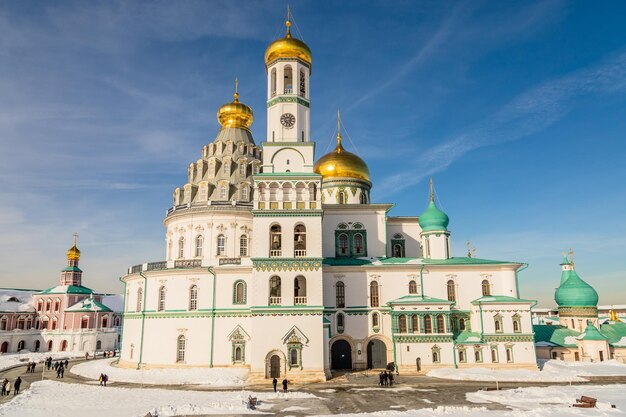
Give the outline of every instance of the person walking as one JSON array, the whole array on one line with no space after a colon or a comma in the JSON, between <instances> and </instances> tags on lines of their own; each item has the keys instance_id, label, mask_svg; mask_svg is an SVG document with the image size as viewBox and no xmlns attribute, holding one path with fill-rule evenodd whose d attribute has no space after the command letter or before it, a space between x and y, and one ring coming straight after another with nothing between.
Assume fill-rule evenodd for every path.
<instances>
[{"instance_id":1,"label":"person walking","mask_svg":"<svg viewBox=\"0 0 626 417\"><path fill-rule=\"evenodd\" d=\"M67 368L69 364L69 362L67 358L64 362L64 367Z\"/></svg>"},{"instance_id":2,"label":"person walking","mask_svg":"<svg viewBox=\"0 0 626 417\"><path fill-rule=\"evenodd\" d=\"M108 386L107 385L108 377L109 376L105 373L103 377L104 387Z\"/></svg>"},{"instance_id":3,"label":"person walking","mask_svg":"<svg viewBox=\"0 0 626 417\"><path fill-rule=\"evenodd\" d=\"M385 370L384 372L383 379L384 383L384 387L388 387L389 379L388 380L389 376L388 374Z\"/></svg>"},{"instance_id":4,"label":"person walking","mask_svg":"<svg viewBox=\"0 0 626 417\"><path fill-rule=\"evenodd\" d=\"M1 395L3 396L7 395L7 390L6 392L8 381L9 383L8 379L5 378L2 382L1 391Z\"/></svg>"},{"instance_id":5,"label":"person walking","mask_svg":"<svg viewBox=\"0 0 626 417\"><path fill-rule=\"evenodd\" d=\"M383 387L384 385L384 376L382 370L379 375L379 386Z\"/></svg>"},{"instance_id":6,"label":"person walking","mask_svg":"<svg viewBox=\"0 0 626 417\"><path fill-rule=\"evenodd\" d=\"M286 393L288 388L288 381L285 377L282 382L283 392Z\"/></svg>"},{"instance_id":7,"label":"person walking","mask_svg":"<svg viewBox=\"0 0 626 417\"><path fill-rule=\"evenodd\" d=\"M14 384L14 396L19 394L19 392L22 380L21 381L21 377L18 376Z\"/></svg>"},{"instance_id":8,"label":"person walking","mask_svg":"<svg viewBox=\"0 0 626 417\"><path fill-rule=\"evenodd\" d=\"M10 395L11 391L11 383L8 379L7 381L6 387L6 391L5 395Z\"/></svg>"},{"instance_id":9,"label":"person walking","mask_svg":"<svg viewBox=\"0 0 626 417\"><path fill-rule=\"evenodd\" d=\"M103 373L101 373L98 380L101 387L103 384L104 377Z\"/></svg>"},{"instance_id":10,"label":"person walking","mask_svg":"<svg viewBox=\"0 0 626 417\"><path fill-rule=\"evenodd\" d=\"M393 386L394 379L393 372L390 372L389 375L389 385L390 387Z\"/></svg>"},{"instance_id":11,"label":"person walking","mask_svg":"<svg viewBox=\"0 0 626 417\"><path fill-rule=\"evenodd\" d=\"M273 383L273 387L275 394L277 391L277 384L278 382L276 378L273 378L272 385Z\"/></svg>"},{"instance_id":12,"label":"person walking","mask_svg":"<svg viewBox=\"0 0 626 417\"><path fill-rule=\"evenodd\" d=\"M60 367L60 372L61 378L64 378L64 370L65 368L62 364Z\"/></svg>"}]
</instances>

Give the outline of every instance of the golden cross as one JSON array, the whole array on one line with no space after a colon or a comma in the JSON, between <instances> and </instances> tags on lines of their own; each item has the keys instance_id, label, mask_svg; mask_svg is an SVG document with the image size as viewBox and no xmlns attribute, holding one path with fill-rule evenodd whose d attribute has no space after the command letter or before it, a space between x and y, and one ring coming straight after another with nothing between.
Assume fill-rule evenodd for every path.
<instances>
[{"instance_id":1,"label":"golden cross","mask_svg":"<svg viewBox=\"0 0 626 417\"><path fill-rule=\"evenodd\" d=\"M430 177L429 187L430 191L430 201L433 202L434 202L434 198L433 183L432 177ZM468 243L469 245L469 242Z\"/></svg>"},{"instance_id":2,"label":"golden cross","mask_svg":"<svg viewBox=\"0 0 626 417\"><path fill-rule=\"evenodd\" d=\"M75 232L73 235L74 239L74 245L76 245L78 236L78 233Z\"/></svg>"}]
</instances>

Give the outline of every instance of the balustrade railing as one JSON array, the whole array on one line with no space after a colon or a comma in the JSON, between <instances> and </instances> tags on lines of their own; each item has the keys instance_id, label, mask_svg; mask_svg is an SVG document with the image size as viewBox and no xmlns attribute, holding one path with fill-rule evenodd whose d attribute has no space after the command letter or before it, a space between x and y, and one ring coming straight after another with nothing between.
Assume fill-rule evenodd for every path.
<instances>
[{"instance_id":1,"label":"balustrade railing","mask_svg":"<svg viewBox=\"0 0 626 417\"><path fill-rule=\"evenodd\" d=\"M284 90L284 94L292 94L293 92L293 88L287 87Z\"/></svg>"},{"instance_id":2,"label":"balustrade railing","mask_svg":"<svg viewBox=\"0 0 626 417\"><path fill-rule=\"evenodd\" d=\"M269 305L280 305L281 303L281 297L269 297Z\"/></svg>"},{"instance_id":3,"label":"balustrade railing","mask_svg":"<svg viewBox=\"0 0 626 417\"><path fill-rule=\"evenodd\" d=\"M295 296L294 299L294 305L306 305L307 301L307 297L305 296Z\"/></svg>"},{"instance_id":4,"label":"balustrade railing","mask_svg":"<svg viewBox=\"0 0 626 417\"><path fill-rule=\"evenodd\" d=\"M167 269L167 262L165 261L161 261L157 262L152 262L147 264L147 271L162 270Z\"/></svg>"},{"instance_id":5,"label":"balustrade railing","mask_svg":"<svg viewBox=\"0 0 626 417\"><path fill-rule=\"evenodd\" d=\"M297 257L306 257L306 249L298 249L294 250L294 256Z\"/></svg>"},{"instance_id":6,"label":"balustrade railing","mask_svg":"<svg viewBox=\"0 0 626 417\"><path fill-rule=\"evenodd\" d=\"M142 264L140 264L131 267L131 273L137 273L142 271Z\"/></svg>"},{"instance_id":7,"label":"balustrade railing","mask_svg":"<svg viewBox=\"0 0 626 417\"><path fill-rule=\"evenodd\" d=\"M270 250L270 257L280 257L282 253L282 250L278 249L279 250Z\"/></svg>"},{"instance_id":8,"label":"balustrade railing","mask_svg":"<svg viewBox=\"0 0 626 417\"><path fill-rule=\"evenodd\" d=\"M176 260L174 266L176 268L193 268L200 267L202 263L203 262L199 259L195 259L191 260Z\"/></svg>"}]
</instances>

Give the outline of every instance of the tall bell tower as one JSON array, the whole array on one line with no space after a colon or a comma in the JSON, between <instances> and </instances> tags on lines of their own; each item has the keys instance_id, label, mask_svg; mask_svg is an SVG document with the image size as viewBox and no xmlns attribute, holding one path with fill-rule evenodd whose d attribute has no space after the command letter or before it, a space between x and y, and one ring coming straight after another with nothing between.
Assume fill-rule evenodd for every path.
<instances>
[{"instance_id":1,"label":"tall bell tower","mask_svg":"<svg viewBox=\"0 0 626 417\"><path fill-rule=\"evenodd\" d=\"M267 72L267 140L264 145L263 172L268 173L300 172L305 173L313 172L314 156L314 144L310 142L310 79L312 64L312 56L309 47L302 41L293 37L291 33L291 19L289 15L286 24L286 35L270 44L265 53L265 61Z\"/></svg>"}]
</instances>

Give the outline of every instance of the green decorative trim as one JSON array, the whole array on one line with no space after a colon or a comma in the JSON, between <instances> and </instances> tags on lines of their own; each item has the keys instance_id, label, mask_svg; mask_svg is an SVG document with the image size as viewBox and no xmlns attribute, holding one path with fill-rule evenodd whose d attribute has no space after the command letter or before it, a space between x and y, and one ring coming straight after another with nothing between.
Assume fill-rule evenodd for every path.
<instances>
[{"instance_id":1,"label":"green decorative trim","mask_svg":"<svg viewBox=\"0 0 626 417\"><path fill-rule=\"evenodd\" d=\"M367 230L360 228L355 230L335 230L335 252L337 258L356 257L367 257ZM348 254L340 254L340 246L339 237L346 234L348 242ZM363 245L362 252L357 254L354 240L354 236L358 234L362 235ZM352 226L356 228L356 223Z\"/></svg>"},{"instance_id":2,"label":"green decorative trim","mask_svg":"<svg viewBox=\"0 0 626 417\"><path fill-rule=\"evenodd\" d=\"M252 210L252 215L255 217L323 217L323 211L319 209L306 209L278 210L274 209L266 210Z\"/></svg>"},{"instance_id":3,"label":"green decorative trim","mask_svg":"<svg viewBox=\"0 0 626 417\"><path fill-rule=\"evenodd\" d=\"M428 335L394 335L396 342L401 343L452 343L453 341L452 336L448 335L434 335L430 334Z\"/></svg>"},{"instance_id":4,"label":"green decorative trim","mask_svg":"<svg viewBox=\"0 0 626 417\"><path fill-rule=\"evenodd\" d=\"M488 335L489 334L483 334L483 339L486 343L501 342L534 342L535 340L533 334L500 334L496 335L492 334Z\"/></svg>"},{"instance_id":5,"label":"green decorative trim","mask_svg":"<svg viewBox=\"0 0 626 417\"><path fill-rule=\"evenodd\" d=\"M322 258L302 258L304 259L296 258L252 258L253 268L260 271L318 271L322 266Z\"/></svg>"},{"instance_id":6,"label":"green decorative trim","mask_svg":"<svg viewBox=\"0 0 626 417\"><path fill-rule=\"evenodd\" d=\"M598 314L597 307L589 307L585 306L577 307L568 307L558 307L559 317L578 317L597 318Z\"/></svg>"},{"instance_id":7,"label":"green decorative trim","mask_svg":"<svg viewBox=\"0 0 626 417\"><path fill-rule=\"evenodd\" d=\"M278 96L272 99L267 102L267 108L268 108L278 103L295 103L300 104L308 108L310 107L310 103L306 100L298 96L294 95L295 96Z\"/></svg>"}]
</instances>

